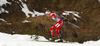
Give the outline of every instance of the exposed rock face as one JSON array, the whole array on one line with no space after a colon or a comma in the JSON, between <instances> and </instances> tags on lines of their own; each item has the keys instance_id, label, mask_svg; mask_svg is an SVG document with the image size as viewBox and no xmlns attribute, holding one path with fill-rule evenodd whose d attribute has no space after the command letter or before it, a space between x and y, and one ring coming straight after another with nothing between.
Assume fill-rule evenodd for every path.
<instances>
[{"instance_id":1,"label":"exposed rock face","mask_svg":"<svg viewBox=\"0 0 100 46\"><path fill-rule=\"evenodd\" d=\"M76 22L74 22L70 20L73 24L74 23L79 26L90 32L91 32L91 33L85 32L70 25L66 23L64 25L61 30L63 32L61 33L64 40L69 41L76 42L76 41L81 43L82 42L90 40L96 40L100 39L95 36L92 35L95 34L98 36L100 36L100 28L99 30L100 26L100 2L97 0L22 0L22 3L23 1L26 5L27 4L28 9L33 12L33 10L35 10L41 12L45 12L44 8L47 8L51 10L49 11L57 11L59 13L63 13L61 12L66 10L69 11L77 11L81 14L79 14L82 18L80 19ZM0 14L0 18L6 19L5 20L9 23L11 23L11 25L9 25L2 21L0 21L1 24L2 22L2 25L0 25L0 30L1 32L12 33L13 30L15 30L15 33L22 34L33 34L42 35L46 37L47 38L48 38L52 35L50 35L50 30L49 32L50 27L56 23L57 22L55 22L50 18L48 18L45 16L30 18L28 18L26 19L26 15L25 14L22 10L22 6L23 7L20 1L18 0L6 0L12 4L6 4L2 6L0 6L0 10L2 8L8 11L8 13L6 13L4 12ZM22 23L23 19L24 20L29 20L33 22L30 23ZM30 14L29 14L30 16L32 15ZM94 34L91 34L92 32ZM57 38L56 36L55 38Z\"/></svg>"}]
</instances>

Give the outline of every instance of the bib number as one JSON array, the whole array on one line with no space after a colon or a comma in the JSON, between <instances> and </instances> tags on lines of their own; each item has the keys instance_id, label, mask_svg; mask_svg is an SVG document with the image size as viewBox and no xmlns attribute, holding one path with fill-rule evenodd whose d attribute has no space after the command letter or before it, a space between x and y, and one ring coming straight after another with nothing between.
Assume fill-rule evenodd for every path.
<instances>
[{"instance_id":1,"label":"bib number","mask_svg":"<svg viewBox=\"0 0 100 46\"><path fill-rule=\"evenodd\" d=\"M55 26L58 28L60 25L58 22Z\"/></svg>"}]
</instances>

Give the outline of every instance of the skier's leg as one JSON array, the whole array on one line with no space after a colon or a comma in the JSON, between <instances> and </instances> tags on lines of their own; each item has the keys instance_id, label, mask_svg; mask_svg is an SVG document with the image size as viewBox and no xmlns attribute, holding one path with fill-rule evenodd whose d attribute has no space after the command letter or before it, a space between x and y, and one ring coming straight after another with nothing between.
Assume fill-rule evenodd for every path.
<instances>
[{"instance_id":1,"label":"skier's leg","mask_svg":"<svg viewBox=\"0 0 100 46\"><path fill-rule=\"evenodd\" d=\"M50 28L50 29L52 37L54 37L54 30L58 28L60 25L61 24L57 23Z\"/></svg>"},{"instance_id":2,"label":"skier's leg","mask_svg":"<svg viewBox=\"0 0 100 46\"><path fill-rule=\"evenodd\" d=\"M60 40L56 41L59 42L63 42L62 37L61 39L60 29L58 29L57 31L56 29L56 34L57 34Z\"/></svg>"},{"instance_id":3,"label":"skier's leg","mask_svg":"<svg viewBox=\"0 0 100 46\"><path fill-rule=\"evenodd\" d=\"M52 37L50 40L51 41L53 41L51 42L55 41L54 36L54 31L55 27L54 26L50 28L51 33Z\"/></svg>"},{"instance_id":4,"label":"skier's leg","mask_svg":"<svg viewBox=\"0 0 100 46\"><path fill-rule=\"evenodd\" d=\"M56 33L59 38L61 39L60 30L58 29L56 29Z\"/></svg>"},{"instance_id":5,"label":"skier's leg","mask_svg":"<svg viewBox=\"0 0 100 46\"><path fill-rule=\"evenodd\" d=\"M55 26L52 26L50 29L52 37L54 37L54 32Z\"/></svg>"}]
</instances>

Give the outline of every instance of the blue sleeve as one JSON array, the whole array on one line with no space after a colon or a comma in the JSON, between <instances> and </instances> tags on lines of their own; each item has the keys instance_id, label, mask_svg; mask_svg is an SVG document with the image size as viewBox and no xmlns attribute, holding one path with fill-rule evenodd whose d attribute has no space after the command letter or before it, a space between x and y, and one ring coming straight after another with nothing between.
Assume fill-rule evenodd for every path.
<instances>
[{"instance_id":1,"label":"blue sleeve","mask_svg":"<svg viewBox=\"0 0 100 46\"><path fill-rule=\"evenodd\" d=\"M61 20L65 20L63 18L59 17Z\"/></svg>"}]
</instances>

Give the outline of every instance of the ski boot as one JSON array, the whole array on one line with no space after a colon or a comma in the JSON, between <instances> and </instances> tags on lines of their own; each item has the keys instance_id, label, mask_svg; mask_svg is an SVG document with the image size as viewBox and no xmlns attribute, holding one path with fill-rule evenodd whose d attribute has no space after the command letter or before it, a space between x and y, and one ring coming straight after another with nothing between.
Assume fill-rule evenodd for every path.
<instances>
[{"instance_id":1,"label":"ski boot","mask_svg":"<svg viewBox=\"0 0 100 46\"><path fill-rule=\"evenodd\" d=\"M54 42L55 40L53 36L51 39L50 37L50 42Z\"/></svg>"},{"instance_id":2,"label":"ski boot","mask_svg":"<svg viewBox=\"0 0 100 46\"><path fill-rule=\"evenodd\" d=\"M58 41L56 42L63 42L63 40L61 39Z\"/></svg>"}]
</instances>

